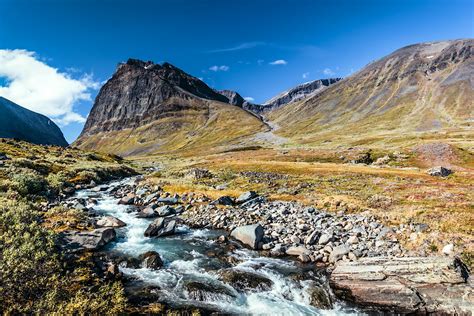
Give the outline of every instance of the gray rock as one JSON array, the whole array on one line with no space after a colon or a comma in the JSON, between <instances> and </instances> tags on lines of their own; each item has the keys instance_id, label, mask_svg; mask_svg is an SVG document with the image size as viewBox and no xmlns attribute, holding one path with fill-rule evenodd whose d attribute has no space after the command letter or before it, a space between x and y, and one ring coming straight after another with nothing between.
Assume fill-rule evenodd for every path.
<instances>
[{"instance_id":1,"label":"gray rock","mask_svg":"<svg viewBox=\"0 0 474 316\"><path fill-rule=\"evenodd\" d=\"M346 255L350 252L350 248L346 245L340 245L338 246L333 248L333 249L329 257L329 261L332 263L333 263L339 260L345 255Z\"/></svg>"},{"instance_id":2,"label":"gray rock","mask_svg":"<svg viewBox=\"0 0 474 316\"><path fill-rule=\"evenodd\" d=\"M241 204L246 202L257 197L258 196L256 192L252 191L248 191L240 195L235 201L237 204Z\"/></svg>"},{"instance_id":3,"label":"gray rock","mask_svg":"<svg viewBox=\"0 0 474 316\"><path fill-rule=\"evenodd\" d=\"M224 196L220 197L211 204L224 205L225 205L229 206L234 204L234 203L233 199L229 196Z\"/></svg>"},{"instance_id":4,"label":"gray rock","mask_svg":"<svg viewBox=\"0 0 474 316\"><path fill-rule=\"evenodd\" d=\"M323 233L319 239L318 244L321 245L325 245L330 241L332 240L333 236L325 233L324 234Z\"/></svg>"},{"instance_id":5,"label":"gray rock","mask_svg":"<svg viewBox=\"0 0 474 316\"><path fill-rule=\"evenodd\" d=\"M174 214L175 214L175 209L172 207L168 205L166 205L161 207L160 207L155 210L155 211L158 215L159 216L163 217L168 216Z\"/></svg>"},{"instance_id":6,"label":"gray rock","mask_svg":"<svg viewBox=\"0 0 474 316\"><path fill-rule=\"evenodd\" d=\"M156 213L153 207L149 206L145 208L144 209L137 213L137 217L140 218L153 218L158 216L158 213Z\"/></svg>"},{"instance_id":7,"label":"gray rock","mask_svg":"<svg viewBox=\"0 0 474 316\"><path fill-rule=\"evenodd\" d=\"M174 205L179 203L178 198L172 197L161 197L157 199L158 204L159 203L162 203L166 205Z\"/></svg>"},{"instance_id":8,"label":"gray rock","mask_svg":"<svg viewBox=\"0 0 474 316\"><path fill-rule=\"evenodd\" d=\"M267 291L271 289L273 282L269 279L263 276L253 273L241 270L231 269L227 269L219 272L219 278L226 283L230 285L234 288L240 291L250 290Z\"/></svg>"},{"instance_id":9,"label":"gray rock","mask_svg":"<svg viewBox=\"0 0 474 316\"><path fill-rule=\"evenodd\" d=\"M264 235L264 231L263 227L259 224L252 224L254 225L249 225L238 227L233 230L230 235L234 238L249 246L253 249L257 249L262 240Z\"/></svg>"},{"instance_id":10,"label":"gray rock","mask_svg":"<svg viewBox=\"0 0 474 316\"><path fill-rule=\"evenodd\" d=\"M292 246L287 249L286 252L287 255L295 256L306 255L310 255L310 251L306 248L303 246Z\"/></svg>"},{"instance_id":11,"label":"gray rock","mask_svg":"<svg viewBox=\"0 0 474 316\"><path fill-rule=\"evenodd\" d=\"M100 228L92 231L86 231L82 232L76 231L72 231L63 233L62 237L65 244L68 249L75 250L96 250L102 247L116 238L116 231L112 228Z\"/></svg>"},{"instance_id":12,"label":"gray rock","mask_svg":"<svg viewBox=\"0 0 474 316\"><path fill-rule=\"evenodd\" d=\"M315 244L318 239L320 235L319 231L313 231L306 239L304 244L311 245Z\"/></svg>"},{"instance_id":13,"label":"gray rock","mask_svg":"<svg viewBox=\"0 0 474 316\"><path fill-rule=\"evenodd\" d=\"M155 220L149 225L144 234L147 237L160 237L164 236L173 235L175 232L176 225L176 221L172 219L161 217Z\"/></svg>"},{"instance_id":14,"label":"gray rock","mask_svg":"<svg viewBox=\"0 0 474 316\"><path fill-rule=\"evenodd\" d=\"M433 176L446 177L453 173L452 170L441 166L437 166L437 167L430 168L427 172L429 175Z\"/></svg>"},{"instance_id":15,"label":"gray rock","mask_svg":"<svg viewBox=\"0 0 474 316\"><path fill-rule=\"evenodd\" d=\"M139 258L141 262L141 266L144 268L153 269L151 270L156 270L162 267L163 266L163 262L158 252L154 251L149 251L139 256Z\"/></svg>"},{"instance_id":16,"label":"gray rock","mask_svg":"<svg viewBox=\"0 0 474 316\"><path fill-rule=\"evenodd\" d=\"M122 227L126 226L126 223L115 217L111 216L105 216L97 221L96 223L98 226L105 227Z\"/></svg>"},{"instance_id":17,"label":"gray rock","mask_svg":"<svg viewBox=\"0 0 474 316\"><path fill-rule=\"evenodd\" d=\"M454 249L454 245L452 244L448 244L444 246L442 250L442 253L449 256L453 254Z\"/></svg>"},{"instance_id":18,"label":"gray rock","mask_svg":"<svg viewBox=\"0 0 474 316\"><path fill-rule=\"evenodd\" d=\"M120 199L119 204L126 205L132 205L134 202L135 198L135 194L131 193L128 194Z\"/></svg>"},{"instance_id":19,"label":"gray rock","mask_svg":"<svg viewBox=\"0 0 474 316\"><path fill-rule=\"evenodd\" d=\"M382 311L392 311L403 314L467 315L473 312L474 299L467 269L459 260L447 257L406 257L402 258L374 257L372 258L362 258L355 262L339 262L330 276L330 283L335 294L341 298L349 299L355 303L366 306L376 306Z\"/></svg>"}]
</instances>

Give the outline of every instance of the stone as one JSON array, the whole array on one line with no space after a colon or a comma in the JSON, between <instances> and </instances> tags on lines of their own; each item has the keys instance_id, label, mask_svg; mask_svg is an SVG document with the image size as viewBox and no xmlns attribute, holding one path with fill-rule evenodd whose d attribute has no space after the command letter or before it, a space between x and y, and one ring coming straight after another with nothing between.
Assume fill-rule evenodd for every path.
<instances>
[{"instance_id":1,"label":"stone","mask_svg":"<svg viewBox=\"0 0 474 316\"><path fill-rule=\"evenodd\" d=\"M315 244L318 239L320 235L321 234L317 231L313 231L305 240L305 244L307 245L311 245Z\"/></svg>"},{"instance_id":2,"label":"stone","mask_svg":"<svg viewBox=\"0 0 474 316\"><path fill-rule=\"evenodd\" d=\"M212 204L221 205L225 205L230 206L234 204L234 203L233 199L229 196L222 196L213 202L212 203Z\"/></svg>"},{"instance_id":3,"label":"stone","mask_svg":"<svg viewBox=\"0 0 474 316\"><path fill-rule=\"evenodd\" d=\"M287 255L295 256L306 255L310 255L310 251L306 248L303 246L292 246L287 249L286 252Z\"/></svg>"},{"instance_id":4,"label":"stone","mask_svg":"<svg viewBox=\"0 0 474 316\"><path fill-rule=\"evenodd\" d=\"M329 261L332 263L334 263L341 259L342 259L342 257L346 255L350 252L350 248L346 245L340 245L335 247L334 247L329 257Z\"/></svg>"},{"instance_id":5,"label":"stone","mask_svg":"<svg viewBox=\"0 0 474 316\"><path fill-rule=\"evenodd\" d=\"M185 290L189 299L198 301L207 302L216 302L229 301L235 299L235 294L229 288L213 283L204 283L197 281L190 281L184 285Z\"/></svg>"},{"instance_id":6,"label":"stone","mask_svg":"<svg viewBox=\"0 0 474 316\"><path fill-rule=\"evenodd\" d=\"M128 194L120 199L119 204L126 205L133 205L134 203L135 198L135 194L131 193Z\"/></svg>"},{"instance_id":7,"label":"stone","mask_svg":"<svg viewBox=\"0 0 474 316\"><path fill-rule=\"evenodd\" d=\"M369 258L362 258L355 262L338 262L330 277L330 283L334 293L339 298L349 300L354 303L364 306L376 307L381 313L385 312L407 314L465 315L469 315L474 305L474 299L467 269L463 263L458 259L446 257L404 257L400 258L382 257L373 257Z\"/></svg>"},{"instance_id":8,"label":"stone","mask_svg":"<svg viewBox=\"0 0 474 316\"><path fill-rule=\"evenodd\" d=\"M159 215L157 216L163 217L168 216L174 214L175 214L175 209L172 207L168 205L166 205L161 207L160 207L155 210L155 212Z\"/></svg>"},{"instance_id":9,"label":"stone","mask_svg":"<svg viewBox=\"0 0 474 316\"><path fill-rule=\"evenodd\" d=\"M126 223L115 217L111 216L107 216L103 217L96 222L97 225L103 227L122 227L126 226Z\"/></svg>"},{"instance_id":10,"label":"stone","mask_svg":"<svg viewBox=\"0 0 474 316\"><path fill-rule=\"evenodd\" d=\"M159 218L155 220L149 225L144 234L147 237L160 237L164 236L173 235L175 232L176 225L176 221L173 219L162 217Z\"/></svg>"},{"instance_id":11,"label":"stone","mask_svg":"<svg viewBox=\"0 0 474 316\"><path fill-rule=\"evenodd\" d=\"M240 195L235 201L236 204L242 204L251 200L257 197L258 196L256 192L252 191L248 191Z\"/></svg>"},{"instance_id":12,"label":"stone","mask_svg":"<svg viewBox=\"0 0 474 316\"><path fill-rule=\"evenodd\" d=\"M442 177L446 177L453 173L452 170L441 166L437 166L437 167L430 168L427 172L429 175L434 176Z\"/></svg>"},{"instance_id":13,"label":"stone","mask_svg":"<svg viewBox=\"0 0 474 316\"><path fill-rule=\"evenodd\" d=\"M321 245L326 245L330 240L331 242L331 240L333 236L325 233L326 234L322 234L318 241L318 244Z\"/></svg>"},{"instance_id":14,"label":"stone","mask_svg":"<svg viewBox=\"0 0 474 316\"><path fill-rule=\"evenodd\" d=\"M273 282L269 279L263 276L253 273L241 270L231 269L227 269L219 272L219 278L224 282L230 285L239 291L252 290L263 291L267 291L271 289Z\"/></svg>"},{"instance_id":15,"label":"stone","mask_svg":"<svg viewBox=\"0 0 474 316\"><path fill-rule=\"evenodd\" d=\"M161 197L157 199L157 203L162 203L166 205L174 205L179 203L178 198L172 197Z\"/></svg>"},{"instance_id":16,"label":"stone","mask_svg":"<svg viewBox=\"0 0 474 316\"><path fill-rule=\"evenodd\" d=\"M162 267L163 267L163 262L158 252L154 251L149 251L139 256L140 262L141 260L141 265L143 268L147 268L153 270L157 270Z\"/></svg>"},{"instance_id":17,"label":"stone","mask_svg":"<svg viewBox=\"0 0 474 316\"><path fill-rule=\"evenodd\" d=\"M454 245L452 244L448 244L444 246L442 250L442 253L448 256L452 255L454 250Z\"/></svg>"},{"instance_id":18,"label":"stone","mask_svg":"<svg viewBox=\"0 0 474 316\"><path fill-rule=\"evenodd\" d=\"M153 207L149 206L145 208L144 209L137 213L137 217L140 218L153 218L158 216L158 215L155 211Z\"/></svg>"},{"instance_id":19,"label":"stone","mask_svg":"<svg viewBox=\"0 0 474 316\"><path fill-rule=\"evenodd\" d=\"M95 250L99 249L115 239L117 234L113 228L100 228L92 231L71 231L63 233L62 236L63 244L69 249L74 251L87 250Z\"/></svg>"},{"instance_id":20,"label":"stone","mask_svg":"<svg viewBox=\"0 0 474 316\"><path fill-rule=\"evenodd\" d=\"M316 285L312 285L308 290L310 298L310 305L311 305L320 309L328 309L332 308L332 304L329 293L324 289L321 287Z\"/></svg>"},{"instance_id":21,"label":"stone","mask_svg":"<svg viewBox=\"0 0 474 316\"><path fill-rule=\"evenodd\" d=\"M264 235L264 231L263 227L259 224L255 224L251 225L247 225L238 227L232 230L230 235L234 238L249 246L253 249L257 249L262 240Z\"/></svg>"},{"instance_id":22,"label":"stone","mask_svg":"<svg viewBox=\"0 0 474 316\"><path fill-rule=\"evenodd\" d=\"M357 236L350 236L347 241L348 244L355 244L359 243L359 240Z\"/></svg>"},{"instance_id":23,"label":"stone","mask_svg":"<svg viewBox=\"0 0 474 316\"><path fill-rule=\"evenodd\" d=\"M305 254L301 254L298 256L298 260L304 263L312 262L311 261L311 257L309 255Z\"/></svg>"}]
</instances>

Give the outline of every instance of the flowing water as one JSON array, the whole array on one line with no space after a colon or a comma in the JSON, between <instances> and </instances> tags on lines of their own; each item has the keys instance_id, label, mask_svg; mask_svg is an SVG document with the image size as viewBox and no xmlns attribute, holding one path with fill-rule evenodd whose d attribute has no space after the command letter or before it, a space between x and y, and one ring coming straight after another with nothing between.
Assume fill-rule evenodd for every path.
<instances>
[{"instance_id":1,"label":"flowing water","mask_svg":"<svg viewBox=\"0 0 474 316\"><path fill-rule=\"evenodd\" d=\"M155 238L144 237L144 232L152 220L137 218L132 206L119 205L117 200L110 191L115 187L125 185L133 180L127 179L111 183L107 191L97 193L90 190L79 191L75 197L84 198L94 196L99 203L91 206L101 214L117 217L128 225L117 230L119 238L108 250L135 257L152 250L159 253L164 263L164 267L158 270L145 269L120 268L123 274L143 286L154 286L158 289L161 302L180 307L200 307L234 314L277 315L358 315L362 313L337 302L332 310L321 310L310 305L310 288L315 281L291 277L302 273L302 267L293 261L259 256L258 252L240 248L233 250L225 255L235 258L232 265L212 254L223 247L213 240L226 232L204 229L190 229L185 226L178 226L176 235L167 237ZM218 275L219 270L228 268L260 275L272 281L271 290L252 290L238 291L227 284L219 280ZM198 300L188 292L186 286L190 281L208 285L217 291L204 293Z\"/></svg>"}]
</instances>

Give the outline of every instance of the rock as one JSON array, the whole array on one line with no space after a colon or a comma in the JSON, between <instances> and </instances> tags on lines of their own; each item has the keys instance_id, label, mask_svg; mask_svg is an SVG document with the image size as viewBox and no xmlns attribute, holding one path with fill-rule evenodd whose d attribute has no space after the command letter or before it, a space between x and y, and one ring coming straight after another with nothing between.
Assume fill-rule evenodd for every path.
<instances>
[{"instance_id":1,"label":"rock","mask_svg":"<svg viewBox=\"0 0 474 316\"><path fill-rule=\"evenodd\" d=\"M454 245L452 244L448 244L444 246L442 250L442 253L448 256L452 255L454 250Z\"/></svg>"},{"instance_id":2,"label":"rock","mask_svg":"<svg viewBox=\"0 0 474 316\"><path fill-rule=\"evenodd\" d=\"M240 270L230 269L219 271L219 278L224 282L230 285L234 288L240 291L250 290L249 289L261 291L267 291L271 289L273 282L269 279L260 275L253 273Z\"/></svg>"},{"instance_id":3,"label":"rock","mask_svg":"<svg viewBox=\"0 0 474 316\"><path fill-rule=\"evenodd\" d=\"M318 244L321 245L326 245L333 237L334 236L325 233L324 235L323 233L319 239Z\"/></svg>"},{"instance_id":4,"label":"rock","mask_svg":"<svg viewBox=\"0 0 474 316\"><path fill-rule=\"evenodd\" d=\"M235 201L236 204L241 204L251 200L252 199L256 198L258 196L256 192L252 191L248 191L240 195Z\"/></svg>"},{"instance_id":5,"label":"rock","mask_svg":"<svg viewBox=\"0 0 474 316\"><path fill-rule=\"evenodd\" d=\"M377 165L385 165L390 162L391 159L390 156L386 155L384 156L379 158L372 164Z\"/></svg>"},{"instance_id":6,"label":"rock","mask_svg":"<svg viewBox=\"0 0 474 316\"><path fill-rule=\"evenodd\" d=\"M400 258L378 257L362 258L355 262L339 262L330 276L330 284L337 297L365 306L375 307L385 312L396 313L454 315L469 315L472 311L474 304L474 297L466 268L459 260L446 257L406 257Z\"/></svg>"},{"instance_id":7,"label":"rock","mask_svg":"<svg viewBox=\"0 0 474 316\"><path fill-rule=\"evenodd\" d=\"M111 279L119 278L121 275L118 265L114 264L115 263L110 263L107 268L106 273L106 278Z\"/></svg>"},{"instance_id":8,"label":"rock","mask_svg":"<svg viewBox=\"0 0 474 316\"><path fill-rule=\"evenodd\" d=\"M357 236L350 236L347 241L348 244L355 244L359 243L359 240Z\"/></svg>"},{"instance_id":9,"label":"rock","mask_svg":"<svg viewBox=\"0 0 474 316\"><path fill-rule=\"evenodd\" d=\"M163 262L158 252L154 251L149 251L139 256L139 258L141 262L141 266L144 268L153 269L151 270L156 270L162 267L163 266Z\"/></svg>"},{"instance_id":10,"label":"rock","mask_svg":"<svg viewBox=\"0 0 474 316\"><path fill-rule=\"evenodd\" d=\"M211 204L224 205L225 205L229 206L234 204L234 202L232 198L228 196L224 196L220 197Z\"/></svg>"},{"instance_id":11,"label":"rock","mask_svg":"<svg viewBox=\"0 0 474 316\"><path fill-rule=\"evenodd\" d=\"M103 227L122 227L126 226L126 223L115 217L111 216L105 216L97 221L96 225Z\"/></svg>"},{"instance_id":12,"label":"rock","mask_svg":"<svg viewBox=\"0 0 474 316\"><path fill-rule=\"evenodd\" d=\"M228 188L228 184L220 184L222 185L218 185L214 188L216 188L216 190L224 190Z\"/></svg>"},{"instance_id":13,"label":"rock","mask_svg":"<svg viewBox=\"0 0 474 316\"><path fill-rule=\"evenodd\" d=\"M234 299L236 295L229 289L225 287L221 286L217 284L204 283L196 281L191 281L184 285L188 297L193 300L205 302L215 302L230 301Z\"/></svg>"},{"instance_id":14,"label":"rock","mask_svg":"<svg viewBox=\"0 0 474 316\"><path fill-rule=\"evenodd\" d=\"M0 161L7 160L9 160L9 158L5 153L1 152L0 153Z\"/></svg>"},{"instance_id":15,"label":"rock","mask_svg":"<svg viewBox=\"0 0 474 316\"><path fill-rule=\"evenodd\" d=\"M157 214L152 206L149 206L145 208L144 209L137 213L137 217L140 218L153 218L158 216L158 212Z\"/></svg>"},{"instance_id":16,"label":"rock","mask_svg":"<svg viewBox=\"0 0 474 316\"><path fill-rule=\"evenodd\" d=\"M159 197L159 193L154 193L147 195L144 200L145 205L146 204L149 204L152 200L158 197Z\"/></svg>"},{"instance_id":17,"label":"rock","mask_svg":"<svg viewBox=\"0 0 474 316\"><path fill-rule=\"evenodd\" d=\"M159 237L171 235L175 233L176 224L175 220L168 218L162 217L155 220L149 225L144 234L147 237Z\"/></svg>"},{"instance_id":18,"label":"rock","mask_svg":"<svg viewBox=\"0 0 474 316\"><path fill-rule=\"evenodd\" d=\"M332 263L334 263L339 260L345 255L346 255L350 252L350 248L346 245L340 245L338 246L333 248L333 249L329 257L329 261Z\"/></svg>"},{"instance_id":19,"label":"rock","mask_svg":"<svg viewBox=\"0 0 474 316\"><path fill-rule=\"evenodd\" d=\"M301 254L298 256L298 260L304 263L312 262L311 261L311 257L309 255L305 254Z\"/></svg>"},{"instance_id":20,"label":"rock","mask_svg":"<svg viewBox=\"0 0 474 316\"><path fill-rule=\"evenodd\" d=\"M305 240L305 244L307 245L311 245L315 244L318 239L320 235L319 231L313 231Z\"/></svg>"},{"instance_id":21,"label":"rock","mask_svg":"<svg viewBox=\"0 0 474 316\"><path fill-rule=\"evenodd\" d=\"M437 167L430 168L427 172L429 175L433 176L446 177L453 173L452 170L441 166L437 166Z\"/></svg>"},{"instance_id":22,"label":"rock","mask_svg":"<svg viewBox=\"0 0 474 316\"><path fill-rule=\"evenodd\" d=\"M179 203L178 198L172 197L161 197L157 199L157 203L162 203L166 205L174 205Z\"/></svg>"},{"instance_id":23,"label":"rock","mask_svg":"<svg viewBox=\"0 0 474 316\"><path fill-rule=\"evenodd\" d=\"M372 163L373 161L372 157L370 152L365 152L367 153L363 153L358 156L353 160L352 159L351 163L358 164L366 164L368 165Z\"/></svg>"},{"instance_id":24,"label":"rock","mask_svg":"<svg viewBox=\"0 0 474 316\"><path fill-rule=\"evenodd\" d=\"M67 248L75 251L80 250L96 250L102 247L116 238L116 231L112 228L100 228L92 231L78 232L80 231L72 231L63 233L62 237L65 244Z\"/></svg>"},{"instance_id":25,"label":"rock","mask_svg":"<svg viewBox=\"0 0 474 316\"><path fill-rule=\"evenodd\" d=\"M155 210L155 212L159 215L157 216L163 217L168 216L174 214L175 214L175 209L172 207L168 205L166 205L161 207L160 207Z\"/></svg>"},{"instance_id":26,"label":"rock","mask_svg":"<svg viewBox=\"0 0 474 316\"><path fill-rule=\"evenodd\" d=\"M252 224L254 225L249 225L238 227L233 230L230 235L234 238L249 246L253 249L257 249L262 240L264 235L264 231L263 227L259 224Z\"/></svg>"},{"instance_id":27,"label":"rock","mask_svg":"<svg viewBox=\"0 0 474 316\"><path fill-rule=\"evenodd\" d=\"M135 194L131 193L128 194L120 199L119 204L126 205L133 205L135 198Z\"/></svg>"},{"instance_id":28,"label":"rock","mask_svg":"<svg viewBox=\"0 0 474 316\"><path fill-rule=\"evenodd\" d=\"M290 247L286 250L286 254L289 255L293 256L308 255L310 254L309 250L303 246L292 246L294 247Z\"/></svg>"},{"instance_id":29,"label":"rock","mask_svg":"<svg viewBox=\"0 0 474 316\"><path fill-rule=\"evenodd\" d=\"M330 297L328 292L324 289L318 286L315 285L310 287L308 291L310 296L310 305L311 305L320 309L331 309L332 305Z\"/></svg>"}]
</instances>

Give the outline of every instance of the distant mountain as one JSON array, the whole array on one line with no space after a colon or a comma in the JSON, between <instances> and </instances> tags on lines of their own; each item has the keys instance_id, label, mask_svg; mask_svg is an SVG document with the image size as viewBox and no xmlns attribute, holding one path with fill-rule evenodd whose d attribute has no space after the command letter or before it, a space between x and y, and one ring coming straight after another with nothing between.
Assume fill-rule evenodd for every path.
<instances>
[{"instance_id":1,"label":"distant mountain","mask_svg":"<svg viewBox=\"0 0 474 316\"><path fill-rule=\"evenodd\" d=\"M227 103L241 107L247 102L240 94L234 91L230 90L217 90L216 92L228 98L228 102Z\"/></svg>"},{"instance_id":2,"label":"distant mountain","mask_svg":"<svg viewBox=\"0 0 474 316\"><path fill-rule=\"evenodd\" d=\"M472 136L472 128L474 113L474 39L468 39L417 44L402 48L383 58L368 65L358 72L317 94L269 112L267 119L279 127L278 134L289 138L298 143L329 146L344 143L348 145L367 144L383 145L408 143L424 133L434 139L442 137L464 139ZM446 134L435 134L442 132Z\"/></svg>"},{"instance_id":3,"label":"distant mountain","mask_svg":"<svg viewBox=\"0 0 474 316\"><path fill-rule=\"evenodd\" d=\"M5 98L0 97L0 138L15 138L38 144L64 146L69 146L58 126L51 120L45 116L29 110L14 103Z\"/></svg>"},{"instance_id":4,"label":"distant mountain","mask_svg":"<svg viewBox=\"0 0 474 316\"><path fill-rule=\"evenodd\" d=\"M129 59L126 63L121 63L112 77L101 89L97 96L82 133L74 145L88 149L95 149L125 155L134 155L159 152L184 151L204 151L210 147L214 149L236 146L266 127L256 116L236 106L229 104L229 98L213 90L203 82L168 63L161 65L133 59Z\"/></svg>"},{"instance_id":5,"label":"distant mountain","mask_svg":"<svg viewBox=\"0 0 474 316\"><path fill-rule=\"evenodd\" d=\"M304 99L315 95L321 92L326 88L342 79L343 78L331 78L325 79L316 80L304 83L293 88L289 90L283 92L262 104L262 110L267 111L274 110L284 105Z\"/></svg>"}]
</instances>

